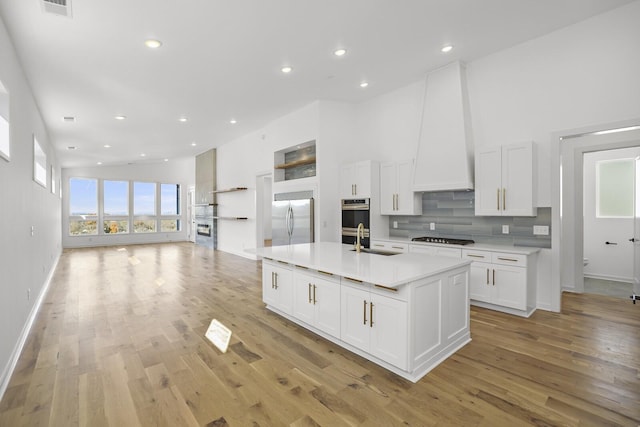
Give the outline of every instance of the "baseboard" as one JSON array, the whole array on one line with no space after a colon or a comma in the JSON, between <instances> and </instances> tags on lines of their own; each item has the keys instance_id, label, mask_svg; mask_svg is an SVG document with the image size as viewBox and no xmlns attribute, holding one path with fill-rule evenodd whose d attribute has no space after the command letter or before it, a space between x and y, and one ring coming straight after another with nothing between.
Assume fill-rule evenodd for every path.
<instances>
[{"instance_id":1,"label":"baseboard","mask_svg":"<svg viewBox=\"0 0 640 427\"><path fill-rule=\"evenodd\" d=\"M603 280L620 282L633 283L634 279L633 277L629 277L615 276L610 275L588 274L584 274L585 279L586 278L590 278Z\"/></svg>"},{"instance_id":2,"label":"baseboard","mask_svg":"<svg viewBox=\"0 0 640 427\"><path fill-rule=\"evenodd\" d=\"M12 375L14 371L29 334L37 315L41 305L47 293L51 283L61 255L59 252L52 266L40 293L29 315L9 360L7 364L4 368L0 377L0 401L1 401L8 386Z\"/></svg>"}]
</instances>

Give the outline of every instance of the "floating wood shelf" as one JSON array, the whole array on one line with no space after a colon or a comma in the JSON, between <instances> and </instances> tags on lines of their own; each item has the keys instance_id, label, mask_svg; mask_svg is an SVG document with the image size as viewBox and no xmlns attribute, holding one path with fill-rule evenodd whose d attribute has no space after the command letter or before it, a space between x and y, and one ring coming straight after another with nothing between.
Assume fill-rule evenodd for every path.
<instances>
[{"instance_id":1,"label":"floating wood shelf","mask_svg":"<svg viewBox=\"0 0 640 427\"><path fill-rule=\"evenodd\" d=\"M218 216L214 216L213 219L220 220L248 220L248 218L246 217L234 217Z\"/></svg>"},{"instance_id":2,"label":"floating wood shelf","mask_svg":"<svg viewBox=\"0 0 640 427\"><path fill-rule=\"evenodd\" d=\"M247 190L247 187L234 187L232 188L219 190L215 190L209 193L217 194L218 193L225 193L229 192L242 191Z\"/></svg>"},{"instance_id":3,"label":"floating wood shelf","mask_svg":"<svg viewBox=\"0 0 640 427\"><path fill-rule=\"evenodd\" d=\"M310 157L306 158L297 160L287 163L285 163L274 166L275 169L287 169L296 167L309 164L312 164L316 162L316 157Z\"/></svg>"}]
</instances>

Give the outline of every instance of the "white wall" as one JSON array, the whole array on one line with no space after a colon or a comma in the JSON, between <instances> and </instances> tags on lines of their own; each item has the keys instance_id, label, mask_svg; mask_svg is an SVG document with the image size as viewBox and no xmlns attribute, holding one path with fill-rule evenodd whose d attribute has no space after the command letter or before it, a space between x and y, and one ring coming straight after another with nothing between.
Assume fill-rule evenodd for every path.
<instances>
[{"instance_id":1,"label":"white wall","mask_svg":"<svg viewBox=\"0 0 640 427\"><path fill-rule=\"evenodd\" d=\"M62 203L62 241L65 248L115 245L177 241L188 241L187 230L187 195L189 186L195 185L195 158L184 158L182 159L172 159L168 162L145 164L75 168L68 168L62 169L63 198ZM182 230L178 232L166 233L124 234L110 235L68 236L69 224L69 179L74 177L132 181L153 182L168 184L181 184L181 198Z\"/></svg>"},{"instance_id":2,"label":"white wall","mask_svg":"<svg viewBox=\"0 0 640 427\"><path fill-rule=\"evenodd\" d=\"M54 149L50 143L47 131L2 20L0 20L0 80L10 94L10 123L11 157L10 163L0 157L0 272L0 397L4 390L10 369L24 338L37 301L44 291L61 252L60 203L59 192L51 194L51 165L59 183L60 171ZM47 174L48 188L44 188L33 181L33 136L34 132L47 157ZM30 299L26 298L30 289ZM30 234L34 226L34 235Z\"/></svg>"},{"instance_id":3,"label":"white wall","mask_svg":"<svg viewBox=\"0 0 640 427\"><path fill-rule=\"evenodd\" d=\"M640 156L640 147L634 148L594 152L584 155L584 237L584 257L589 258L589 263L584 269L585 276L614 280L633 282L633 244L627 240L634 235L634 226L632 218L596 218L596 162L603 160L609 160L627 158L634 158ZM618 243L616 245L605 245L606 241Z\"/></svg>"}]
</instances>

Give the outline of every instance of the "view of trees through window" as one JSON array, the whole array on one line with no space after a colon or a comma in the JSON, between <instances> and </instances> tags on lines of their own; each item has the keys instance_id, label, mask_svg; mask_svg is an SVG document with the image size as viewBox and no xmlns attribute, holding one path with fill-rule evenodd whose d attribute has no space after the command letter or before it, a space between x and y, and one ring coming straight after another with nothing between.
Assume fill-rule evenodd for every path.
<instances>
[{"instance_id":1,"label":"view of trees through window","mask_svg":"<svg viewBox=\"0 0 640 427\"><path fill-rule=\"evenodd\" d=\"M145 182L135 182L115 180L103 180L83 178L71 178L69 184L69 234L73 236L97 234L104 234L153 233L158 231L167 232L175 232L180 230L180 185L174 184L160 184ZM98 230L97 224L102 221L102 229ZM99 187L102 191L99 198ZM133 206L132 213L129 206ZM160 211L160 215L155 214Z\"/></svg>"}]
</instances>

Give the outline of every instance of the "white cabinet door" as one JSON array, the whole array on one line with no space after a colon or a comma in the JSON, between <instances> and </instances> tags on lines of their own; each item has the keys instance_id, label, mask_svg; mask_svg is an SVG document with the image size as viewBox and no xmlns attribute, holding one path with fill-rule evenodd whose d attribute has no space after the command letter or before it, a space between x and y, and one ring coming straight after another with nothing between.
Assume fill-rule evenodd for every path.
<instances>
[{"instance_id":1,"label":"white cabinet door","mask_svg":"<svg viewBox=\"0 0 640 427\"><path fill-rule=\"evenodd\" d=\"M371 161L362 161L359 162L342 165L340 169L340 194L342 199L363 198L371 198L372 180L372 168L373 166Z\"/></svg>"},{"instance_id":2,"label":"white cabinet door","mask_svg":"<svg viewBox=\"0 0 640 427\"><path fill-rule=\"evenodd\" d=\"M519 144L515 144L481 150L476 154L476 172L475 211L476 215L495 216L535 216L535 203L533 189L533 142L525 142Z\"/></svg>"},{"instance_id":3,"label":"white cabinet door","mask_svg":"<svg viewBox=\"0 0 640 427\"><path fill-rule=\"evenodd\" d=\"M511 308L522 310L526 310L527 306L526 302L527 290L527 277L526 268L520 267L513 267L494 264L493 267L495 274L495 286L492 287L492 303Z\"/></svg>"},{"instance_id":4,"label":"white cabinet door","mask_svg":"<svg viewBox=\"0 0 640 427\"><path fill-rule=\"evenodd\" d=\"M502 175L502 155L501 147L479 150L476 155L475 186L475 214L478 215L498 216L502 215L501 211Z\"/></svg>"},{"instance_id":5,"label":"white cabinet door","mask_svg":"<svg viewBox=\"0 0 640 427\"><path fill-rule=\"evenodd\" d=\"M341 339L345 342L365 351L369 351L370 330L369 321L369 313L370 309L369 302L370 291L366 290L361 290L343 284L341 287Z\"/></svg>"},{"instance_id":6,"label":"white cabinet door","mask_svg":"<svg viewBox=\"0 0 640 427\"><path fill-rule=\"evenodd\" d=\"M340 302L341 296L341 290L339 282L317 279L315 283L316 288L311 289L315 308L315 326L319 329L335 337L340 338L341 312L341 306Z\"/></svg>"},{"instance_id":7,"label":"white cabinet door","mask_svg":"<svg viewBox=\"0 0 640 427\"><path fill-rule=\"evenodd\" d=\"M293 300L292 315L302 321L311 325L315 324L315 308L313 302L313 276L296 271L293 280Z\"/></svg>"},{"instance_id":8,"label":"white cabinet door","mask_svg":"<svg viewBox=\"0 0 640 427\"><path fill-rule=\"evenodd\" d=\"M485 302L491 302L492 289L493 285L492 278L492 269L493 265L489 263L477 262L472 262L470 269L470 281L469 288L470 298L473 300Z\"/></svg>"},{"instance_id":9,"label":"white cabinet door","mask_svg":"<svg viewBox=\"0 0 640 427\"><path fill-rule=\"evenodd\" d=\"M422 193L413 193L413 174L414 160L407 160L397 163L396 208L396 214L407 215L422 215Z\"/></svg>"},{"instance_id":10,"label":"white cabinet door","mask_svg":"<svg viewBox=\"0 0 640 427\"><path fill-rule=\"evenodd\" d=\"M502 147L502 215L513 216L535 216L533 188L533 145L530 141L526 143L510 145Z\"/></svg>"},{"instance_id":11,"label":"white cabinet door","mask_svg":"<svg viewBox=\"0 0 640 427\"><path fill-rule=\"evenodd\" d=\"M370 345L369 352L375 356L401 369L407 369L408 361L408 334L407 303L391 298L385 297L381 295L371 294L369 309Z\"/></svg>"},{"instance_id":12,"label":"white cabinet door","mask_svg":"<svg viewBox=\"0 0 640 427\"><path fill-rule=\"evenodd\" d=\"M291 315L293 302L292 281L292 269L278 265L263 259L263 302L286 313Z\"/></svg>"},{"instance_id":13,"label":"white cabinet door","mask_svg":"<svg viewBox=\"0 0 640 427\"><path fill-rule=\"evenodd\" d=\"M365 161L356 163L355 168L355 196L359 198L370 198L371 196L372 164L370 161Z\"/></svg>"},{"instance_id":14,"label":"white cabinet door","mask_svg":"<svg viewBox=\"0 0 640 427\"><path fill-rule=\"evenodd\" d=\"M341 165L340 170L340 195L342 199L347 199L355 197L355 163Z\"/></svg>"},{"instance_id":15,"label":"white cabinet door","mask_svg":"<svg viewBox=\"0 0 640 427\"><path fill-rule=\"evenodd\" d=\"M380 213L383 215L391 215L395 214L395 203L397 183L396 182L397 171L396 164L392 162L388 162L386 163L381 163L380 168Z\"/></svg>"}]
</instances>

